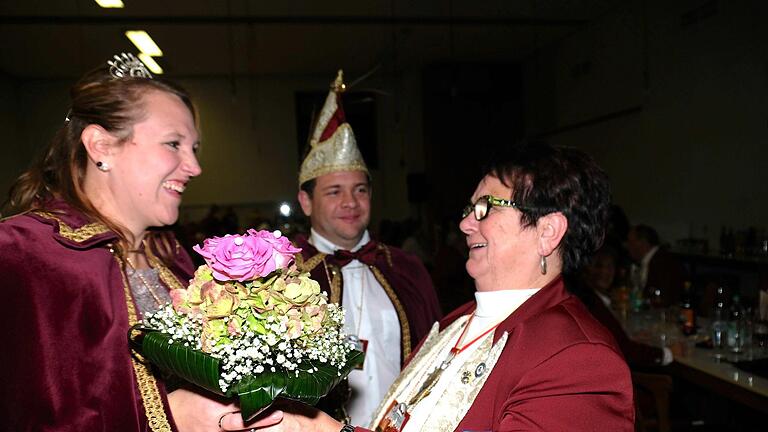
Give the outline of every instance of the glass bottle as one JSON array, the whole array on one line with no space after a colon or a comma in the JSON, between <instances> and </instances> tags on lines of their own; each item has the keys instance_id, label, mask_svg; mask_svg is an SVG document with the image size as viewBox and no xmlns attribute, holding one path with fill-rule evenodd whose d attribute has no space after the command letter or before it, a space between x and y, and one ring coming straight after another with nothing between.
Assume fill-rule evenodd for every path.
<instances>
[{"instance_id":1,"label":"glass bottle","mask_svg":"<svg viewBox=\"0 0 768 432\"><path fill-rule=\"evenodd\" d=\"M740 296L735 294L729 309L728 327L727 334L727 339L729 350L734 353L743 353L745 346L746 323L744 310L740 302Z\"/></svg>"},{"instance_id":2,"label":"glass bottle","mask_svg":"<svg viewBox=\"0 0 768 432\"><path fill-rule=\"evenodd\" d=\"M727 336L728 326L725 305L725 295L723 286L718 286L716 292L711 320L711 338L716 357L722 357L723 353L727 346Z\"/></svg>"},{"instance_id":3,"label":"glass bottle","mask_svg":"<svg viewBox=\"0 0 768 432\"><path fill-rule=\"evenodd\" d=\"M691 281L684 281L683 295L680 307L680 313L682 325L682 331L686 336L690 336L696 332L695 321L695 311L693 307L691 288Z\"/></svg>"}]
</instances>

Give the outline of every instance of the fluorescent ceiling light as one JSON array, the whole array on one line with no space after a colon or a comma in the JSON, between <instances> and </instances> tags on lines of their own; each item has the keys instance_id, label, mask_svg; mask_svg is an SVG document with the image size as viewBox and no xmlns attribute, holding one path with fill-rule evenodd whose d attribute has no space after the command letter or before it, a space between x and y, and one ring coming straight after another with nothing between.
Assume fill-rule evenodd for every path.
<instances>
[{"instance_id":1,"label":"fluorescent ceiling light","mask_svg":"<svg viewBox=\"0 0 768 432\"><path fill-rule=\"evenodd\" d=\"M152 73L158 75L163 73L163 70L153 58L145 53L138 53L138 58L143 62Z\"/></svg>"},{"instance_id":2,"label":"fluorescent ceiling light","mask_svg":"<svg viewBox=\"0 0 768 432\"><path fill-rule=\"evenodd\" d=\"M124 3L120 0L95 0L97 4L103 8L124 8Z\"/></svg>"},{"instance_id":3,"label":"fluorescent ceiling light","mask_svg":"<svg viewBox=\"0 0 768 432\"><path fill-rule=\"evenodd\" d=\"M125 32L125 34L140 51L150 56L162 56L163 54L159 47L152 39L146 31L140 30L130 30Z\"/></svg>"}]
</instances>

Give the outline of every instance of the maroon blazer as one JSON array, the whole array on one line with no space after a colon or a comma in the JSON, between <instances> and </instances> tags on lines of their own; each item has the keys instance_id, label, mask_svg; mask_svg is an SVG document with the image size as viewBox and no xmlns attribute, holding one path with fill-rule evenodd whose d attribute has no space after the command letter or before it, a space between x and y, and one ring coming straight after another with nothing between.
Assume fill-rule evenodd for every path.
<instances>
[{"instance_id":1,"label":"maroon blazer","mask_svg":"<svg viewBox=\"0 0 768 432\"><path fill-rule=\"evenodd\" d=\"M164 385L149 372L135 372L127 339L131 300L126 300L125 276L119 262L109 249L109 243L116 240L116 235L101 224L92 224L74 209L58 202L58 208L67 213L47 214L26 213L0 222L0 294L3 299L3 312L0 317L3 345L0 361L0 431L150 431L147 413L164 415L173 431L175 426L169 412ZM177 248L176 264L172 269L180 283L186 283L193 269L188 254ZM140 387L149 391L149 400L143 399L137 377L152 385Z\"/></svg>"},{"instance_id":2,"label":"maroon blazer","mask_svg":"<svg viewBox=\"0 0 768 432\"><path fill-rule=\"evenodd\" d=\"M422 338L427 335L432 325L443 316L429 274L419 259L397 248L378 243L374 266L374 274L384 288L393 304L398 315L401 331L401 358L406 359ZM321 287L328 295L331 301L340 304L343 297L343 282L340 268L334 261L333 257L320 252L305 239L302 235L295 240L295 244L302 249L299 267L310 273L313 279L319 282Z\"/></svg>"},{"instance_id":3,"label":"maroon blazer","mask_svg":"<svg viewBox=\"0 0 768 432\"><path fill-rule=\"evenodd\" d=\"M557 278L529 299L498 326L493 339L498 340L505 331L509 333L506 345L497 363L467 414L457 427L455 431L634 431L634 418L633 391L630 372L610 333L596 321L576 297L566 292L561 278ZM441 323L442 329L459 317L472 312L476 305L472 301L449 314Z\"/></svg>"}]
</instances>

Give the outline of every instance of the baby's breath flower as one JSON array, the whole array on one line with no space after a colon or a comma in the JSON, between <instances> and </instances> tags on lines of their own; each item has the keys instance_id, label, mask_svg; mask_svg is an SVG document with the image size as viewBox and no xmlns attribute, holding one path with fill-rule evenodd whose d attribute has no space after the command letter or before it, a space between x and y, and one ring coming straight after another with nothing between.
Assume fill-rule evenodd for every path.
<instances>
[{"instance_id":1,"label":"baby's breath flower","mask_svg":"<svg viewBox=\"0 0 768 432\"><path fill-rule=\"evenodd\" d=\"M169 344L177 343L206 353L220 360L221 368L219 386L224 393L245 376L280 370L299 375L299 365L309 361L329 364L338 368L343 366L352 347L343 331L344 311L336 305L328 303L326 295L319 290L319 286L307 273L301 274L293 267L281 268L266 276L232 285L212 278L211 270L200 266L186 293L174 293L174 304L168 304L157 311L146 315L143 325L169 335ZM316 365L301 368L311 375L319 370Z\"/></svg>"}]
</instances>

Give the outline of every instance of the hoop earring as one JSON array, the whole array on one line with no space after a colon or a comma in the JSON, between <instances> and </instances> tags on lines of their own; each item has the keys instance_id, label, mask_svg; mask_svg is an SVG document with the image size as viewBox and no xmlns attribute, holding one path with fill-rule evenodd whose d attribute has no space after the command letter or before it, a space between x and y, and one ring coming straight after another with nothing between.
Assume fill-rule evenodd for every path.
<instances>
[{"instance_id":1,"label":"hoop earring","mask_svg":"<svg viewBox=\"0 0 768 432\"><path fill-rule=\"evenodd\" d=\"M97 167L100 171L105 172L109 171L110 168L107 162L97 161L96 164Z\"/></svg>"},{"instance_id":2,"label":"hoop earring","mask_svg":"<svg viewBox=\"0 0 768 432\"><path fill-rule=\"evenodd\" d=\"M541 257L540 255L540 267L541 273L542 275L546 275L547 271L547 266L546 257L542 255Z\"/></svg>"}]
</instances>

